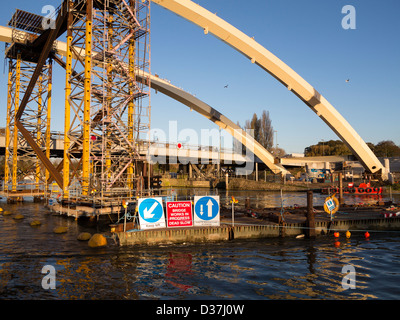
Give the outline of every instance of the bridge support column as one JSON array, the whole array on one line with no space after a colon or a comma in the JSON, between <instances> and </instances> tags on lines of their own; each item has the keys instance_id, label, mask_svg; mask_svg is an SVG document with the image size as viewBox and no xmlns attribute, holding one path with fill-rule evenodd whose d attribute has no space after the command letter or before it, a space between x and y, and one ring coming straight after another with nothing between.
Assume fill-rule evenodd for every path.
<instances>
[{"instance_id":1,"label":"bridge support column","mask_svg":"<svg viewBox=\"0 0 400 320\"><path fill-rule=\"evenodd\" d=\"M14 119L13 142L13 147L12 170L12 190L13 192L17 191L17 164L18 144L18 130L16 118L15 118L17 114L19 108L20 98L20 86L21 64L21 55L19 54L17 55L16 74L16 87L14 107Z\"/></svg>"},{"instance_id":2,"label":"bridge support column","mask_svg":"<svg viewBox=\"0 0 400 320\"><path fill-rule=\"evenodd\" d=\"M46 123L45 140L46 156L49 160L50 158L50 154L51 134L50 130L51 128L51 114L52 92L52 72L53 68L52 64L52 60L50 58L49 65L48 79L47 96L47 116ZM49 171L46 167L45 170L45 191L47 191L47 185L48 187L47 180L49 179L50 175Z\"/></svg>"},{"instance_id":3,"label":"bridge support column","mask_svg":"<svg viewBox=\"0 0 400 320\"><path fill-rule=\"evenodd\" d=\"M71 93L71 86L72 64L72 52L71 48L72 44L72 30L73 18L72 16L73 2L70 1L68 5L67 32L67 36L66 69L65 96L65 104L64 127L64 140L63 163L63 194L64 198L68 198L69 196L70 165L70 161L68 152L70 147L70 139L69 135L71 118L70 119L71 105L70 97Z\"/></svg>"},{"instance_id":4,"label":"bridge support column","mask_svg":"<svg viewBox=\"0 0 400 320\"><path fill-rule=\"evenodd\" d=\"M85 67L84 90L84 100L83 123L83 139L82 162L82 195L87 196L89 193L89 186L90 164L90 125L91 119L90 115L91 99L91 88L92 54L92 36L93 4L92 0L88 0L86 4L86 30L85 41Z\"/></svg>"},{"instance_id":5,"label":"bridge support column","mask_svg":"<svg viewBox=\"0 0 400 320\"><path fill-rule=\"evenodd\" d=\"M9 63L8 84L7 106L6 125L5 149L4 178L4 190L8 192L9 174L10 170L9 163L9 159L10 153L9 149L10 141L11 110L12 104L12 96L11 91L12 93L12 63L10 59Z\"/></svg>"},{"instance_id":6,"label":"bridge support column","mask_svg":"<svg viewBox=\"0 0 400 320\"><path fill-rule=\"evenodd\" d=\"M255 162L255 180L258 181L258 164L259 163Z\"/></svg>"}]
</instances>

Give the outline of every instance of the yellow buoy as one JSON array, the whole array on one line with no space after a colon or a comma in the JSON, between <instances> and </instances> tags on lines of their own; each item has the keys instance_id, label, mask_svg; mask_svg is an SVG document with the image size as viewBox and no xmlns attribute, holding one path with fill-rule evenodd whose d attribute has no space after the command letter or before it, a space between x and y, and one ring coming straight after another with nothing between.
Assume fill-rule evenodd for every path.
<instances>
[{"instance_id":1,"label":"yellow buoy","mask_svg":"<svg viewBox=\"0 0 400 320\"><path fill-rule=\"evenodd\" d=\"M30 226L34 227L39 226L41 225L41 221L37 220L34 220L30 222Z\"/></svg>"},{"instance_id":2,"label":"yellow buoy","mask_svg":"<svg viewBox=\"0 0 400 320\"><path fill-rule=\"evenodd\" d=\"M89 247L100 247L105 246L107 245L107 241L105 237L101 234L94 234L90 239L88 243Z\"/></svg>"},{"instance_id":3,"label":"yellow buoy","mask_svg":"<svg viewBox=\"0 0 400 320\"><path fill-rule=\"evenodd\" d=\"M91 233L85 232L83 232L79 234L77 238L77 240L86 241L90 239L92 237Z\"/></svg>"},{"instance_id":4,"label":"yellow buoy","mask_svg":"<svg viewBox=\"0 0 400 320\"><path fill-rule=\"evenodd\" d=\"M350 231L347 231L346 234L346 238L350 238L351 236L351 235Z\"/></svg>"},{"instance_id":5,"label":"yellow buoy","mask_svg":"<svg viewBox=\"0 0 400 320\"><path fill-rule=\"evenodd\" d=\"M15 220L21 220L25 218L22 214L19 214L15 216L12 218Z\"/></svg>"},{"instance_id":6,"label":"yellow buoy","mask_svg":"<svg viewBox=\"0 0 400 320\"><path fill-rule=\"evenodd\" d=\"M6 210L6 211L3 212L4 217L5 216L10 215L13 213L11 212Z\"/></svg>"},{"instance_id":7,"label":"yellow buoy","mask_svg":"<svg viewBox=\"0 0 400 320\"><path fill-rule=\"evenodd\" d=\"M0 212L3 212L3 210L0 206Z\"/></svg>"},{"instance_id":8,"label":"yellow buoy","mask_svg":"<svg viewBox=\"0 0 400 320\"><path fill-rule=\"evenodd\" d=\"M65 233L69 230L68 229L67 227L60 226L55 228L54 227L53 232L57 234Z\"/></svg>"}]
</instances>

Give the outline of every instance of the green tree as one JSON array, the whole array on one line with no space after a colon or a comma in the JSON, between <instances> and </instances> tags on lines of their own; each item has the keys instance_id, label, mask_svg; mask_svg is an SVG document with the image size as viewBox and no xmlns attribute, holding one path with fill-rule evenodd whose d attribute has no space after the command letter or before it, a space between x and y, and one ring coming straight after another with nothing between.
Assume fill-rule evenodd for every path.
<instances>
[{"instance_id":1,"label":"green tree","mask_svg":"<svg viewBox=\"0 0 400 320\"><path fill-rule=\"evenodd\" d=\"M254 130L252 135L257 142L258 142L265 148L269 151L272 151L273 145L273 132L272 122L269 115L269 111L263 110L262 114L260 119L255 112L250 120L246 120L244 128L246 130Z\"/></svg>"},{"instance_id":2,"label":"green tree","mask_svg":"<svg viewBox=\"0 0 400 320\"><path fill-rule=\"evenodd\" d=\"M260 129L259 140L260 144L264 146L268 151L272 150L273 144L273 136L274 130L273 132L272 122L269 115L269 111L264 110L261 117L260 122Z\"/></svg>"},{"instance_id":3,"label":"green tree","mask_svg":"<svg viewBox=\"0 0 400 320\"><path fill-rule=\"evenodd\" d=\"M330 140L326 142L320 142L316 145L312 145L310 146L305 148L305 156L320 156L343 155L350 155L351 153L350 149L341 141L339 140Z\"/></svg>"},{"instance_id":4,"label":"green tree","mask_svg":"<svg viewBox=\"0 0 400 320\"><path fill-rule=\"evenodd\" d=\"M386 141L382 141L375 145L374 149L373 150L376 156L379 157L396 157L400 156L400 147L396 145L393 141L389 140L384 140Z\"/></svg>"}]
</instances>

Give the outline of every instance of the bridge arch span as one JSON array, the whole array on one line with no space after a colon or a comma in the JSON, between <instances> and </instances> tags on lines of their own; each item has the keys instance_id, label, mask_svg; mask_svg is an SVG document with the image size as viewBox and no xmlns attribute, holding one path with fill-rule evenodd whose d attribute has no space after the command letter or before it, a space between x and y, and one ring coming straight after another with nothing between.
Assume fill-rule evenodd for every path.
<instances>
[{"instance_id":1,"label":"bridge arch span","mask_svg":"<svg viewBox=\"0 0 400 320\"><path fill-rule=\"evenodd\" d=\"M220 127L228 132L235 138L252 151L260 160L264 162L269 169L273 172L283 174L290 173L283 166L275 164L274 156L271 154L259 143L251 136L244 131L237 125L225 116L201 100L187 92L173 85L168 82L150 74L141 72L136 73L136 77L141 81L148 85L147 79L150 79L150 84L151 88L160 92L178 101L209 119Z\"/></svg>"},{"instance_id":2,"label":"bridge arch span","mask_svg":"<svg viewBox=\"0 0 400 320\"><path fill-rule=\"evenodd\" d=\"M260 67L270 74L290 90L318 115L335 133L349 148L358 159L367 171L371 173L385 172L384 167L367 145L359 135L336 109L313 87L299 75L282 61L257 42L224 20L197 4L189 0L151 0L155 3L195 24L203 29L205 34L212 34L238 51Z\"/></svg>"}]
</instances>

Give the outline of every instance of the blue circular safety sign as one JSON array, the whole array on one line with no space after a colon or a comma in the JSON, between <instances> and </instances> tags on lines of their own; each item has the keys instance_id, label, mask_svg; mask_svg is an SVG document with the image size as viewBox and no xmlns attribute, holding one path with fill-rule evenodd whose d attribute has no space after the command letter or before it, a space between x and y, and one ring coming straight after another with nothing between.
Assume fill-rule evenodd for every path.
<instances>
[{"instance_id":1,"label":"blue circular safety sign","mask_svg":"<svg viewBox=\"0 0 400 320\"><path fill-rule=\"evenodd\" d=\"M161 203L155 199L151 198L149 198L142 201L141 202L139 206L139 213L142 219L149 223L154 223L159 221L163 215L163 208Z\"/></svg>"},{"instance_id":2,"label":"blue circular safety sign","mask_svg":"<svg viewBox=\"0 0 400 320\"><path fill-rule=\"evenodd\" d=\"M196 201L195 208L195 215L202 220L211 220L215 218L219 213L219 204L214 198L205 196Z\"/></svg>"}]
</instances>

